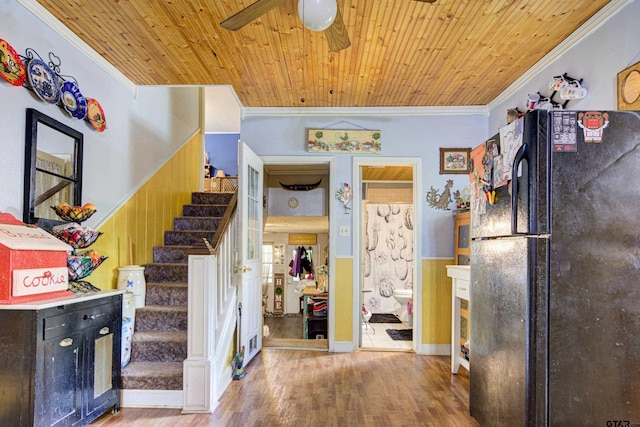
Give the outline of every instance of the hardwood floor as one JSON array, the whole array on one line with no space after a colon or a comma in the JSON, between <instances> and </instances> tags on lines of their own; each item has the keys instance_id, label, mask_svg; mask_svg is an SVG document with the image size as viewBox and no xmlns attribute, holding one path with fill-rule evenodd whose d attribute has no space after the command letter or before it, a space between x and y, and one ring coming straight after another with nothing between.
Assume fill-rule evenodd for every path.
<instances>
[{"instance_id":1,"label":"hardwood floor","mask_svg":"<svg viewBox=\"0 0 640 427\"><path fill-rule=\"evenodd\" d=\"M107 427L116 426L160 427L241 426L449 426L462 427L479 425L468 413L468 372L461 367L458 375L450 375L450 357L440 356L425 356L404 352L377 352L331 353L315 351L263 349L247 367L247 374L244 379L232 382L221 398L219 405L212 414L181 414L180 409L143 409L123 408L118 415L106 414L90 425Z\"/></svg>"}]
</instances>

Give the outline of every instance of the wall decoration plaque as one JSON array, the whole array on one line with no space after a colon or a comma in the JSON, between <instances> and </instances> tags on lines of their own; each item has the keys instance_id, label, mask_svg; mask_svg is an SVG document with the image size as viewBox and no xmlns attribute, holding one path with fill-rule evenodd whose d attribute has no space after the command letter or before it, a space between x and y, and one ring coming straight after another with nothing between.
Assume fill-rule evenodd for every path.
<instances>
[{"instance_id":1,"label":"wall decoration plaque","mask_svg":"<svg viewBox=\"0 0 640 427\"><path fill-rule=\"evenodd\" d=\"M345 130L323 129L309 129L307 143L308 152L320 152L368 154L379 154L381 151L381 131L377 130Z\"/></svg>"}]
</instances>

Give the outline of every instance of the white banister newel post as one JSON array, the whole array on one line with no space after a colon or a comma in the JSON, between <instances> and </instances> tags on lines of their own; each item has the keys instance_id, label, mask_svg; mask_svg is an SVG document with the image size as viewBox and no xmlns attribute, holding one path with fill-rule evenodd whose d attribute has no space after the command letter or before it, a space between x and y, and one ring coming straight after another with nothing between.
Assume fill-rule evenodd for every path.
<instances>
[{"instance_id":1,"label":"white banister newel post","mask_svg":"<svg viewBox=\"0 0 640 427\"><path fill-rule=\"evenodd\" d=\"M183 366L183 387L184 395L183 412L195 413L199 412L208 413L212 412L218 404L215 396L217 388L214 364L216 336L217 259L216 255L188 255L188 334L187 357Z\"/></svg>"}]
</instances>

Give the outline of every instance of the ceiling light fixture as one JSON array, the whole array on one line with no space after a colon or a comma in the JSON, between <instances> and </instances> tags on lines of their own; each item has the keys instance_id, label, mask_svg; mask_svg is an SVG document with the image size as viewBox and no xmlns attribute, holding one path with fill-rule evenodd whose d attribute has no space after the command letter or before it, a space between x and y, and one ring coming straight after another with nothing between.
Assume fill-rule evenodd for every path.
<instances>
[{"instance_id":1,"label":"ceiling light fixture","mask_svg":"<svg viewBox=\"0 0 640 427\"><path fill-rule=\"evenodd\" d=\"M299 0L298 5L298 14L303 23L304 26L313 31L322 31L330 27L336 17L337 11L337 0Z\"/></svg>"}]
</instances>

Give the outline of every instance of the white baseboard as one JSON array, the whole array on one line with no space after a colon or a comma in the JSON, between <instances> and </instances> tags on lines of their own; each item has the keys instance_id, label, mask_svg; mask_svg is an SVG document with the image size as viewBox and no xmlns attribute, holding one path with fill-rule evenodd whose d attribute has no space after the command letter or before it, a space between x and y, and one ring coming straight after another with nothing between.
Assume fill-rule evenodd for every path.
<instances>
[{"instance_id":1,"label":"white baseboard","mask_svg":"<svg viewBox=\"0 0 640 427\"><path fill-rule=\"evenodd\" d=\"M354 352L357 347L358 346L354 346L354 343L350 341L343 342L335 341L333 347L330 351L337 352L343 352L345 353L350 352Z\"/></svg>"},{"instance_id":2,"label":"white baseboard","mask_svg":"<svg viewBox=\"0 0 640 427\"><path fill-rule=\"evenodd\" d=\"M451 355L451 344L418 344L416 351L419 354L428 355L447 356Z\"/></svg>"},{"instance_id":3,"label":"white baseboard","mask_svg":"<svg viewBox=\"0 0 640 427\"><path fill-rule=\"evenodd\" d=\"M121 407L138 408L177 408L182 409L184 399L182 390L130 390L121 390Z\"/></svg>"}]
</instances>

